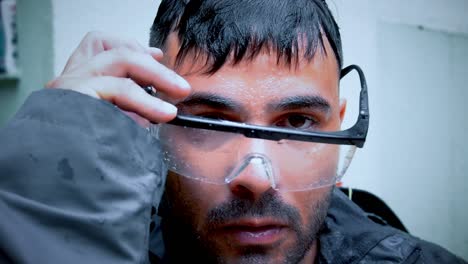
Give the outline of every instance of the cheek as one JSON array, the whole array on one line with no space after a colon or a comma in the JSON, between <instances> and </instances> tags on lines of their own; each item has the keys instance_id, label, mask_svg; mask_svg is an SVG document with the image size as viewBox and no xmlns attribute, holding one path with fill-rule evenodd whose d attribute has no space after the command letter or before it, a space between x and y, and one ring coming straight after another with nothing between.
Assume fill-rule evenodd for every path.
<instances>
[{"instance_id":1,"label":"cheek","mask_svg":"<svg viewBox=\"0 0 468 264\"><path fill-rule=\"evenodd\" d=\"M228 191L226 187L218 185L204 183L200 181L188 179L188 178L178 175L172 172L169 172L166 187L166 191L169 201L172 206L173 213L180 215L191 222L191 224L196 230L201 231L203 225L208 211L220 204L227 199Z\"/></svg>"},{"instance_id":2,"label":"cheek","mask_svg":"<svg viewBox=\"0 0 468 264\"><path fill-rule=\"evenodd\" d=\"M334 184L336 178L340 146L339 145L316 143L301 143L299 144L291 144L288 146L283 145L283 149L276 150L277 156L270 155L273 164L278 164L275 168L275 174L279 188L283 187L298 190L307 187L318 187L321 185L327 185Z\"/></svg>"},{"instance_id":3,"label":"cheek","mask_svg":"<svg viewBox=\"0 0 468 264\"><path fill-rule=\"evenodd\" d=\"M319 207L328 206L328 198L333 187L334 186L328 187L320 188L308 191L295 192L283 193L282 197L285 203L295 207L299 212L301 216L301 221L305 229L310 225L314 218L319 213L317 210Z\"/></svg>"}]
</instances>

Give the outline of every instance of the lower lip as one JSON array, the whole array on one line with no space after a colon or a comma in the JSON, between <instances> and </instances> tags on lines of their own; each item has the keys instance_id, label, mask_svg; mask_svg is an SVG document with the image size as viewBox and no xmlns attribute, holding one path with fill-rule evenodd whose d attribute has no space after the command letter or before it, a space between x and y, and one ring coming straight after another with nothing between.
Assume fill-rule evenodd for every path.
<instances>
[{"instance_id":1,"label":"lower lip","mask_svg":"<svg viewBox=\"0 0 468 264\"><path fill-rule=\"evenodd\" d=\"M229 235L240 245L267 245L272 244L280 240L281 236L285 229L281 227L253 228L244 228L240 227L238 228L234 228L228 231Z\"/></svg>"}]
</instances>

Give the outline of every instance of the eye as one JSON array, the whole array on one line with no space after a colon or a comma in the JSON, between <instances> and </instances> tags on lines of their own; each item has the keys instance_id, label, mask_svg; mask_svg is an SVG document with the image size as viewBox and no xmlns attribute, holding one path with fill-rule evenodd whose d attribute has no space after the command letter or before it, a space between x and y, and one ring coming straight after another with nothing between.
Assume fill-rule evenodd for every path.
<instances>
[{"instance_id":1,"label":"eye","mask_svg":"<svg viewBox=\"0 0 468 264\"><path fill-rule=\"evenodd\" d=\"M202 113L200 114L196 114L197 117L208 118L208 119L219 120L230 120L230 118L222 113Z\"/></svg>"},{"instance_id":2,"label":"eye","mask_svg":"<svg viewBox=\"0 0 468 264\"><path fill-rule=\"evenodd\" d=\"M208 119L220 120L224 120L226 119L221 116L222 115L214 114L203 114L201 115L197 115L197 117L207 118Z\"/></svg>"},{"instance_id":3,"label":"eye","mask_svg":"<svg viewBox=\"0 0 468 264\"><path fill-rule=\"evenodd\" d=\"M279 122L275 123L276 126L294 129L300 129L302 130L311 129L318 125L318 122L312 117L307 115L297 114L292 114L294 115L289 115L281 119Z\"/></svg>"}]
</instances>

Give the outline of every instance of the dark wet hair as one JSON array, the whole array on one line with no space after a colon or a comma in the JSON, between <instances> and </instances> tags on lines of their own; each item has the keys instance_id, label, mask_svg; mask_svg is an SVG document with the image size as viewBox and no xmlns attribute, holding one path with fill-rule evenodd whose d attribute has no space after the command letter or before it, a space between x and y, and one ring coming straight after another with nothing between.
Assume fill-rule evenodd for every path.
<instances>
[{"instance_id":1,"label":"dark wet hair","mask_svg":"<svg viewBox=\"0 0 468 264\"><path fill-rule=\"evenodd\" d=\"M180 49L176 59L176 68L189 56L197 60L201 58L205 60L204 73L213 74L228 62L234 65L245 60L252 60L263 51L277 54L277 64L284 63L289 66L296 66L301 59L311 60L318 51L327 55L323 35L327 38L336 58L339 71L343 60L341 40L339 29L325 1L321 0L162 0L150 34L150 46L163 48L170 33L177 32L180 44Z\"/></svg>"}]
</instances>

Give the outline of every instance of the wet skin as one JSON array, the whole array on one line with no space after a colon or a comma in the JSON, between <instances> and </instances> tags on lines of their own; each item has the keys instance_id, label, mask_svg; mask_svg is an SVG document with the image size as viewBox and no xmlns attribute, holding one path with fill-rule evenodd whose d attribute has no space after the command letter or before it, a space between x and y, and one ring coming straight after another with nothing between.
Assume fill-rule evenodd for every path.
<instances>
[{"instance_id":1,"label":"wet skin","mask_svg":"<svg viewBox=\"0 0 468 264\"><path fill-rule=\"evenodd\" d=\"M190 252L180 248L198 248L193 257L208 257L214 261L229 263L269 263L300 262L313 263L317 253L317 241L315 236L323 221L329 204L329 196L332 186L299 192L283 192L272 189L269 181L250 170L246 170L227 185L212 185L169 172L166 188L166 201L169 206L164 211L166 222L163 226L165 238L168 244L168 252ZM300 61L297 68L277 64L276 54L262 53L252 61L245 61L233 66L228 63L212 76L201 73L202 64L195 61L185 63L175 70L189 82L192 88L192 94L185 100L171 102L177 105L180 113L220 118L260 125L288 127L301 127L315 125L306 118L311 116L323 130L338 130L343 117L346 103L339 98L339 78L337 62L327 42L327 56L319 51L311 62ZM328 104L326 111L319 111L315 108L304 105L292 107L274 107L277 103L295 97L318 97ZM168 67L173 68L178 45L174 38L168 38L165 63ZM240 151L255 152L255 144L244 144ZM334 157L321 157L323 161L320 166L333 166L326 161L334 162ZM208 167L216 162L215 157L203 161L202 165ZM178 234L187 238L177 236L177 229L188 233ZM299 175L280 175L285 179ZM189 101L195 97L207 100ZM231 104L219 104L220 102L228 102ZM214 97L218 103L212 103Z\"/></svg>"}]
</instances>

